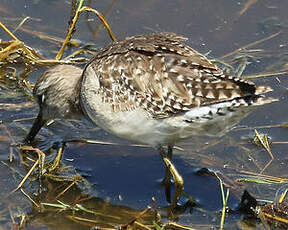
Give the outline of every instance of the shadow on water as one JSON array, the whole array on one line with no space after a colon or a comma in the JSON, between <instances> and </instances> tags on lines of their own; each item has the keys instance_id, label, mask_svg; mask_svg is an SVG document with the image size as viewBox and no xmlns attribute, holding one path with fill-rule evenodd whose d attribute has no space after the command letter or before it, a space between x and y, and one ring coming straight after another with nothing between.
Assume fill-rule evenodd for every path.
<instances>
[{"instance_id":1,"label":"shadow on water","mask_svg":"<svg viewBox=\"0 0 288 230\"><path fill-rule=\"evenodd\" d=\"M287 162L287 127L281 126L287 122L287 87L288 83L287 74L276 74L287 67L287 4L280 1L256 1L250 6L251 1L180 1L134 1L114 1L93 1L90 6L105 14L117 38L122 38L130 35L146 33L154 31L170 31L182 34L189 38L188 44L211 57L222 57L225 62L233 66L235 70L244 63L250 63L245 69L243 75L252 77L259 73L276 73L268 77L260 77L252 80L259 84L271 86L274 90L269 96L279 98L279 102L268 105L250 114L225 136L220 138L197 137L178 144L172 160L185 180L185 192L196 199L197 206L185 206L174 216L173 221L199 229L218 228L220 223L222 203L219 181L211 171L217 172L230 192L228 205L232 210L236 210L245 188L255 197L262 200L275 201L279 199L279 194L288 187L284 179L288 177ZM29 159L29 154L21 152L18 147L11 145L20 142L28 131L36 114L38 109L28 93L19 88L19 82L15 80L23 70L24 66L11 64L9 68L0 70L0 230L19 226L22 220L26 229L89 229L93 226L112 228L119 225L129 223L136 218L138 222L152 227L155 216L153 209L141 216L141 212L148 206L153 206L153 196L165 223L167 219L165 192L160 182L164 175L164 167L159 156L153 148L134 145L127 141L116 138L85 121L79 122L56 122L49 127L42 129L34 145L47 153L46 161L52 160L56 153L57 143L63 139L97 139L98 144L89 144L74 142L67 144L58 174L44 177L41 182L41 191L39 191L39 178L36 170L25 184L22 191L17 191L7 198L8 194L16 187L33 164ZM0 3L1 21L12 30L28 15L29 19L14 33L26 44L37 50L46 57L54 58L61 44L57 39L65 36L70 10L70 3L66 1L38 1L24 2L5 0ZM110 42L110 38L95 17L83 15L72 38L78 38L80 46L92 45L93 50ZM225 226L231 229L264 229L262 222L254 219L247 221L240 212L231 211L226 215ZM268 134L271 143L272 162L270 155L264 148L253 143L254 131L255 127L261 134ZM273 38L225 58L224 55L252 42L268 37L278 31L282 32ZM33 84L45 69L41 67L33 71L29 76L29 81ZM1 40L11 39L1 30ZM75 48L69 47L65 55L72 53ZM184 205L188 198L183 196L180 201ZM82 180L73 181L75 177ZM16 75L12 75L15 67ZM42 32L41 37L37 32Z\"/></svg>"}]
</instances>

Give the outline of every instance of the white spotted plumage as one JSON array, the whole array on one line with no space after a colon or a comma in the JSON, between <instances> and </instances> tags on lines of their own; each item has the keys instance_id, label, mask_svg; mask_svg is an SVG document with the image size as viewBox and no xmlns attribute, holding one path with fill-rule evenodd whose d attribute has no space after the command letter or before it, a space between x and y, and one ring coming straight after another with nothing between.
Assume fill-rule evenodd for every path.
<instances>
[{"instance_id":1,"label":"white spotted plumage","mask_svg":"<svg viewBox=\"0 0 288 230\"><path fill-rule=\"evenodd\" d=\"M99 51L86 67L83 75L81 93L82 108L86 114L92 121L115 135L143 143L154 145L173 144L181 139L196 135L221 135L235 124L257 105L268 103L275 100L256 95L271 91L270 87L262 86L257 86L252 82L231 76L226 75L215 65L204 56L190 47L181 42L186 39L173 33L158 33L132 37L115 42ZM111 97L112 103L105 103L105 97ZM119 87L113 87L116 81ZM93 78L89 73L93 72ZM218 122L224 119L226 122Z\"/></svg>"}]
</instances>

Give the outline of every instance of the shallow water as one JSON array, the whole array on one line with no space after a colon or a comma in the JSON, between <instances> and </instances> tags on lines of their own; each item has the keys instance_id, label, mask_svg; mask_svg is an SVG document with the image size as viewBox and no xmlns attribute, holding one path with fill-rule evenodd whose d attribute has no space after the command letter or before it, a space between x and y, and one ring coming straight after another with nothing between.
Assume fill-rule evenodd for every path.
<instances>
[{"instance_id":1,"label":"shallow water","mask_svg":"<svg viewBox=\"0 0 288 230\"><path fill-rule=\"evenodd\" d=\"M31 166L25 166L23 155L17 147L10 145L21 141L32 125L32 118L37 115L38 108L18 86L16 81L1 75L0 82L0 229L11 228L13 215L16 225L20 223L22 213L26 220L25 229L89 229L94 225L104 226L105 221L112 223L106 227L127 223L142 210L152 203L151 198L155 197L157 204L161 209L168 205L165 198L165 193L160 181L164 174L164 167L159 156L153 148L132 146L128 141L122 140L96 128L86 122L72 126L59 122L41 130L35 147L47 151L61 139L74 138L91 138L114 144L94 144L72 143L67 145L62 163L73 168L59 173L61 177L72 176L79 172L89 183L79 183L58 199L69 204L81 203L84 207L118 217L112 218L86 215L80 212L57 212L51 208L40 212L22 192L16 192L6 200L6 195L16 187ZM144 1L92 1L91 6L104 14L117 38L121 38L132 35L157 31L169 31L184 35L189 38L187 43L200 52L207 53L210 58L219 58L247 44L269 36L281 30L282 34L248 49L259 50L250 54L257 58L249 58L250 65L245 69L244 76L264 72L279 71L287 62L287 10L288 4L284 1L258 1L247 9L243 14L239 14L247 1L218 1L150 0ZM234 183L237 178L248 177L246 172L260 173L271 158L263 148L250 143L253 137L254 127L286 124L288 111L287 102L287 74L254 79L256 83L270 86L275 90L268 95L279 98L279 102L271 104L257 110L241 121L236 128L223 137L216 138L198 137L176 144L180 149L174 151L173 161L185 180L185 192L197 199L198 206L191 209L182 210L176 221L198 229L219 228L222 204L219 182L215 176L205 176L194 173L199 169L205 167L220 173L223 179L230 187L229 207L235 209L245 188L259 199L274 200L279 189L283 189L284 184L263 185L254 183L244 184ZM70 1L27 1L5 0L0 3L1 22L13 30L25 16L31 17L15 34L19 39L40 52L47 58L54 58L60 46L60 42L52 42L33 35L30 31L41 31L53 36L64 38L69 18L70 8ZM263 173L271 176L288 178L287 160L287 128L273 128L256 128L259 132L268 134L272 141L271 150L275 158ZM73 37L80 40L81 45L92 43L96 48L110 43L110 38L94 15L89 15L89 21L84 13L80 19ZM38 204L42 202L53 203L57 202L55 197L72 182L56 182L46 178L42 183L42 193L38 194L38 180L36 175L24 185L24 189ZM239 212L227 215L225 227L233 229L247 224ZM46 68L38 68L30 74L29 80L33 83ZM94 219L93 223L70 217L74 215ZM11 39L0 29L0 37L3 41ZM259 221L253 228L262 229L263 225ZM151 223L153 216L148 214L147 223ZM7 161L9 155L15 156L12 162ZM21 66L17 65L17 77L21 71ZM70 48L65 55L72 53L74 48ZM183 203L188 200L183 196L180 201Z\"/></svg>"}]
</instances>

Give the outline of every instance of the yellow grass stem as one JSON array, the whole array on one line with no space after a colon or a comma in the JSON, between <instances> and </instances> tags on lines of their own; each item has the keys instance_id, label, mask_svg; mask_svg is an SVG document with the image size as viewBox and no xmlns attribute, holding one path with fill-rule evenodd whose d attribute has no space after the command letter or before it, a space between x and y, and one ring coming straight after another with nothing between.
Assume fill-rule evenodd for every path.
<instances>
[{"instance_id":1,"label":"yellow grass stem","mask_svg":"<svg viewBox=\"0 0 288 230\"><path fill-rule=\"evenodd\" d=\"M75 25L78 20L79 17L82 12L86 11L95 13L98 17L103 23L109 34L112 40L115 41L116 39L109 25L103 15L98 11L89 7L82 7L79 11L78 9L73 19L72 23L70 27L63 43L59 51L56 56L55 60L59 60L62 58L64 51L65 48L71 36L74 29Z\"/></svg>"},{"instance_id":2,"label":"yellow grass stem","mask_svg":"<svg viewBox=\"0 0 288 230\"><path fill-rule=\"evenodd\" d=\"M19 41L19 39L5 26L0 20L0 27L2 27L2 28L5 32L9 34L10 38L11 36L13 40Z\"/></svg>"}]
</instances>

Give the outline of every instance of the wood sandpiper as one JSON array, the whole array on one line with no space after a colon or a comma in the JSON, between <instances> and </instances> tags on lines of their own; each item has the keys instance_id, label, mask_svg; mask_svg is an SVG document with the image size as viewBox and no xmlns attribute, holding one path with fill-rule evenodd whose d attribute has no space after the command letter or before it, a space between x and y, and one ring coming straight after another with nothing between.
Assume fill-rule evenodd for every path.
<instances>
[{"instance_id":1,"label":"wood sandpiper","mask_svg":"<svg viewBox=\"0 0 288 230\"><path fill-rule=\"evenodd\" d=\"M267 86L257 86L251 81L227 75L203 55L182 42L187 39L172 33L154 33L131 37L113 43L101 49L89 62L85 67L83 71L79 68L68 65L56 66L45 72L36 84L33 92L40 107L39 114L25 140L30 143L42 126L51 119L60 118L76 118L84 116L103 129L117 136L137 142L147 144L157 149L167 167L164 181L169 182L171 174L175 182L175 193L171 206L175 207L183 189L183 179L171 162L173 145L177 142L196 135L220 136L226 133L251 111L259 106L275 101L276 99L264 97L263 94L272 90ZM168 152L165 151L164 146L168 146Z\"/></svg>"}]
</instances>

